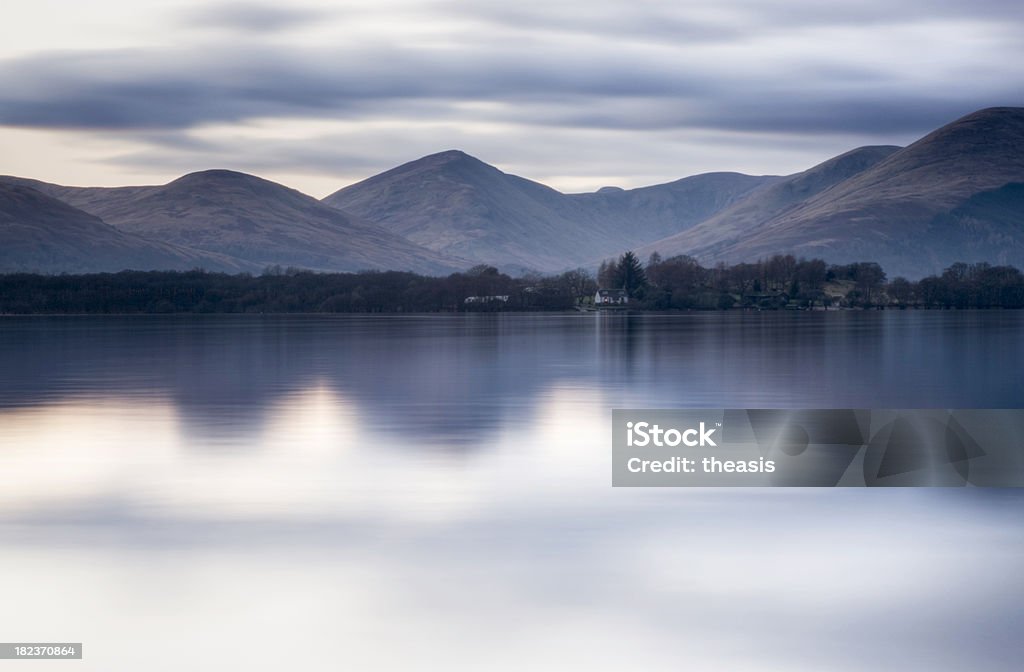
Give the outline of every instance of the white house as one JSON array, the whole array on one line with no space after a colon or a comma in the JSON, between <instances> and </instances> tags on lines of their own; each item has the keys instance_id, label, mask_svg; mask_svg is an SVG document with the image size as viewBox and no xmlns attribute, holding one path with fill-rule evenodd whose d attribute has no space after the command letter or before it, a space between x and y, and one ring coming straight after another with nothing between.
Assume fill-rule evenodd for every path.
<instances>
[{"instance_id":1,"label":"white house","mask_svg":"<svg viewBox=\"0 0 1024 672\"><path fill-rule=\"evenodd\" d=\"M624 289L598 289L594 301L596 306L600 306L623 305L628 303L628 295Z\"/></svg>"},{"instance_id":2,"label":"white house","mask_svg":"<svg viewBox=\"0 0 1024 672\"><path fill-rule=\"evenodd\" d=\"M469 296L464 299L464 304L499 302L507 303L509 300L509 295L493 295L489 296Z\"/></svg>"}]
</instances>

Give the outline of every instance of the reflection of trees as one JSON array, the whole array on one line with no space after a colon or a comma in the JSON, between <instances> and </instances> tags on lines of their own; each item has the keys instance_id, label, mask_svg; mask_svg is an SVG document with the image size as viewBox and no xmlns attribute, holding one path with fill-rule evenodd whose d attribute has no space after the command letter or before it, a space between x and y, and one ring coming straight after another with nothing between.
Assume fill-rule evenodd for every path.
<instances>
[{"instance_id":1,"label":"reflection of trees","mask_svg":"<svg viewBox=\"0 0 1024 672\"><path fill-rule=\"evenodd\" d=\"M163 398L173 401L187 429L202 434L259 432L268 408L288 395L319 385L328 385L356 403L374 425L419 439L429 437L455 444L469 442L491 431L559 378L594 376L591 340L580 337L580 326L589 331L588 315L541 316L488 314L459 316L396 316L390 317L214 316L184 319L172 317L38 318L10 322L0 341L5 373L0 385L0 405L31 405L62 398L69 390L88 395Z\"/></svg>"},{"instance_id":2,"label":"reflection of trees","mask_svg":"<svg viewBox=\"0 0 1024 672\"><path fill-rule=\"evenodd\" d=\"M1020 383L1012 373L1020 369L1019 319L1011 311L949 314L948 330L931 315L911 312L805 313L694 312L674 315L610 312L595 313L386 316L175 316L6 318L0 336L0 407L32 406L79 396L167 400L174 404L184 430L196 436L237 438L260 432L271 408L299 392L326 387L353 404L362 421L398 435L410 446L426 444L482 449L486 437L506 424L522 421L550 388L566 383L595 390L609 407L879 407L932 406L945 408L1011 405L1020 397Z\"/></svg>"}]
</instances>

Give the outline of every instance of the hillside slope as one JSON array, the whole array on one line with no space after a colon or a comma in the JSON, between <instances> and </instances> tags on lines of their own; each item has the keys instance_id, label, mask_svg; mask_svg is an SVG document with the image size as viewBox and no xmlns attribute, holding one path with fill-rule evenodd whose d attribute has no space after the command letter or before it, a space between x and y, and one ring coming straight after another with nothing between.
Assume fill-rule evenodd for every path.
<instances>
[{"instance_id":1,"label":"hillside slope","mask_svg":"<svg viewBox=\"0 0 1024 672\"><path fill-rule=\"evenodd\" d=\"M736 242L763 223L877 164L901 148L893 146L869 146L855 149L821 163L805 171L783 178L757 191L735 204L722 210L687 230L642 247L637 252L644 257L656 251L665 258L682 254L692 254L699 249L705 256L717 247Z\"/></svg>"},{"instance_id":2,"label":"hillside slope","mask_svg":"<svg viewBox=\"0 0 1024 672\"><path fill-rule=\"evenodd\" d=\"M1014 192L1008 185L1024 182L1024 108L990 108L966 116L937 130L864 171L782 213L767 219L738 239L724 240L693 249L697 256L714 261L749 260L782 252L840 262L871 260L880 262L890 275L915 277L938 272L954 261L1008 263L1024 267L1024 238L1021 234L1021 211L986 207L986 193L999 200Z\"/></svg>"},{"instance_id":3,"label":"hillside slope","mask_svg":"<svg viewBox=\"0 0 1024 672\"><path fill-rule=\"evenodd\" d=\"M592 194L564 194L544 185L504 172L460 151L452 150L418 159L345 188L323 199L324 203L366 219L436 251L504 267L514 266L551 271L568 267L685 229L773 179L726 173L695 176L664 185L632 190L604 189Z\"/></svg>"},{"instance_id":4,"label":"hillside slope","mask_svg":"<svg viewBox=\"0 0 1024 672\"><path fill-rule=\"evenodd\" d=\"M160 187L80 188L49 185L37 187L100 218L116 228L173 244L235 257L257 267L280 265L327 271L352 271L368 269L409 270L424 273L445 273L467 267L470 262L449 258L414 244L403 237L329 207L300 192L254 176L226 170L211 170L189 174Z\"/></svg>"},{"instance_id":5,"label":"hillside slope","mask_svg":"<svg viewBox=\"0 0 1024 672\"><path fill-rule=\"evenodd\" d=\"M153 241L118 230L94 216L28 187L0 182L0 272L111 272L129 269L142 270L154 269L187 270L199 267L215 271L237 272L254 269L243 262L220 255L200 252Z\"/></svg>"}]
</instances>

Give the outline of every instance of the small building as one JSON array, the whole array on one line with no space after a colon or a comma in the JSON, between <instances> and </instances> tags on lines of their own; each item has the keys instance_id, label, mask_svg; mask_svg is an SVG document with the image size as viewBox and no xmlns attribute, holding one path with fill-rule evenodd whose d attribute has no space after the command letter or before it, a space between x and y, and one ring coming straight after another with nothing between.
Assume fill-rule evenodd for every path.
<instances>
[{"instance_id":1,"label":"small building","mask_svg":"<svg viewBox=\"0 0 1024 672\"><path fill-rule=\"evenodd\" d=\"M627 292L623 289L598 289L596 293L594 302L596 306L613 306L624 305L628 303L628 297Z\"/></svg>"},{"instance_id":2,"label":"small building","mask_svg":"<svg viewBox=\"0 0 1024 672\"><path fill-rule=\"evenodd\" d=\"M496 302L507 303L509 300L509 295L492 295L488 296L469 296L464 299L464 304L483 303L489 303Z\"/></svg>"}]
</instances>

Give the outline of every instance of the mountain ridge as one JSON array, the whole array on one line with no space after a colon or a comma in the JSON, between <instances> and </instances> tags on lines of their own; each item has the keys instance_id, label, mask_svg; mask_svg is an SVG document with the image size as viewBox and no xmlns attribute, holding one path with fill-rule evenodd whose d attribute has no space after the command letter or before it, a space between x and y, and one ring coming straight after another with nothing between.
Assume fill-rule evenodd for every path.
<instances>
[{"instance_id":1,"label":"mountain ridge","mask_svg":"<svg viewBox=\"0 0 1024 672\"><path fill-rule=\"evenodd\" d=\"M449 272L468 266L467 262L434 253L398 236L324 205L309 195L259 177L222 168L189 173L160 186L107 188L67 187L42 183L41 188L95 216L119 230L168 243L241 260L242 265L260 268L272 265L293 266L322 271L409 270L425 273Z\"/></svg>"},{"instance_id":2,"label":"mountain ridge","mask_svg":"<svg viewBox=\"0 0 1024 672\"><path fill-rule=\"evenodd\" d=\"M359 216L439 252L461 256L482 263L553 271L588 262L597 256L615 252L690 226L754 189L777 178L773 176L749 176L738 173L710 173L632 190L606 189L584 194L565 194L543 184L502 171L459 150L447 150L406 163L336 191L321 202Z\"/></svg>"},{"instance_id":3,"label":"mountain ridge","mask_svg":"<svg viewBox=\"0 0 1024 672\"><path fill-rule=\"evenodd\" d=\"M664 239L650 243L638 249L637 254L646 255L656 251L664 257L680 254L692 254L693 250L717 246L754 230L765 221L798 206L808 198L832 189L842 182L876 164L901 149L895 146L864 146L849 151L820 163L804 171L788 176L756 192L685 231Z\"/></svg>"},{"instance_id":4,"label":"mountain ridge","mask_svg":"<svg viewBox=\"0 0 1024 672\"><path fill-rule=\"evenodd\" d=\"M920 276L938 272L951 262L1000 260L1024 266L1024 238L1013 232L987 232L988 244L983 244L970 229L943 227L940 234L933 224L979 193L998 189L1012 182L1024 182L1024 108L986 108L952 121L846 180L762 222L741 239L693 249L694 256L711 261L744 261L777 253L817 256L838 264L862 260L878 261L894 275ZM974 258L962 258L969 250Z\"/></svg>"},{"instance_id":5,"label":"mountain ridge","mask_svg":"<svg viewBox=\"0 0 1024 672\"><path fill-rule=\"evenodd\" d=\"M236 272L256 270L251 266L225 256L201 252L154 241L115 229L101 219L27 186L0 182L0 270L7 272L86 272L117 271L129 269L144 270L153 267L169 270L190 270L198 266L217 271Z\"/></svg>"},{"instance_id":6,"label":"mountain ridge","mask_svg":"<svg viewBox=\"0 0 1024 672\"><path fill-rule=\"evenodd\" d=\"M1024 227L1019 185L1024 184L1024 108L1004 107L978 110L930 132L906 147L866 146L835 156L797 174L754 176L728 172L706 173L636 189L605 187L590 193L563 193L541 183L507 173L460 150L446 150L410 161L341 189L320 200L263 178L220 168L189 173L163 185L128 187L67 187L24 178L0 177L0 183L28 188L77 209L62 212L78 229L114 235L81 215L92 215L115 231L137 236L131 240L173 246L172 255L206 254L208 263L250 268L276 264L323 270L392 269L441 274L483 263L507 270L555 272L577 266L595 267L599 261L632 249L641 254L688 254L706 263L750 261L778 254L824 258L827 262L878 261L893 276L921 277L955 261L1005 263L1024 267ZM57 245L54 204L37 203L52 245Z\"/></svg>"}]
</instances>

